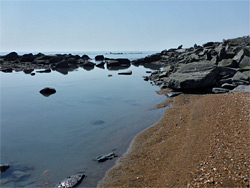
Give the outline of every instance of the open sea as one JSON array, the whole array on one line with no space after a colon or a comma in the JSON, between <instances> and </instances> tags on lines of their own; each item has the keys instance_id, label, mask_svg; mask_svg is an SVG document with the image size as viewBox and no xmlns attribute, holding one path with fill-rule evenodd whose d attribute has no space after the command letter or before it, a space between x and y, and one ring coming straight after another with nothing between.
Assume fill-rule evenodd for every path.
<instances>
[{"instance_id":1,"label":"open sea","mask_svg":"<svg viewBox=\"0 0 250 188\"><path fill-rule=\"evenodd\" d=\"M122 156L127 150L132 140L138 133L147 128L159 120L163 109L155 109L155 105L166 98L155 93L159 88L143 80L142 76L147 75L146 71L152 70L141 66L137 67L132 65L126 70L132 70L133 75L118 75L118 73L127 69L112 71L95 67L92 71L80 68L65 75L55 71L48 73L38 73L34 76L20 72L6 73L0 72L1 88L1 119L1 137L0 141L1 149L0 160L2 164L8 163L13 166L3 174L0 180L0 187L53 187L61 180L77 172L84 172L86 177L78 187L95 187L107 170L113 166L117 158L101 163L94 160L98 156L112 152ZM103 55L110 58L126 58L133 60L156 52L123 52L123 54L111 54L107 52L73 52L70 54L89 55L92 59L97 55ZM46 98L38 92L45 87L53 87L58 92ZM47 54L53 54L53 52L48 52ZM113 77L108 77L109 73Z\"/></svg>"}]
</instances>

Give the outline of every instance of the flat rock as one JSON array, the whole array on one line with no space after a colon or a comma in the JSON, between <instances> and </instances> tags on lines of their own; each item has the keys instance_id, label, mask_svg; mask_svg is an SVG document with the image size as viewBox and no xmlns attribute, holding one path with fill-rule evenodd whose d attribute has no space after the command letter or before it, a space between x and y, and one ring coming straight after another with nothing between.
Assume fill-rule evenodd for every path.
<instances>
[{"instance_id":1,"label":"flat rock","mask_svg":"<svg viewBox=\"0 0 250 188\"><path fill-rule=\"evenodd\" d=\"M58 188L68 188L75 187L77 185L84 179L85 175L82 173L79 173L72 175L66 178L60 182L55 186Z\"/></svg>"},{"instance_id":2,"label":"flat rock","mask_svg":"<svg viewBox=\"0 0 250 188\"><path fill-rule=\"evenodd\" d=\"M106 160L110 160L117 157L117 155L116 154L112 152L112 153L107 154L102 156L97 157L97 161L100 162L105 162Z\"/></svg>"},{"instance_id":3,"label":"flat rock","mask_svg":"<svg viewBox=\"0 0 250 188\"><path fill-rule=\"evenodd\" d=\"M240 85L238 86L231 91L233 92L237 92L235 91L244 92L250 92L250 85Z\"/></svg>"},{"instance_id":4,"label":"flat rock","mask_svg":"<svg viewBox=\"0 0 250 188\"><path fill-rule=\"evenodd\" d=\"M216 94L221 93L225 93L231 91L229 89L223 88L214 88L213 87L212 92Z\"/></svg>"},{"instance_id":5,"label":"flat rock","mask_svg":"<svg viewBox=\"0 0 250 188\"><path fill-rule=\"evenodd\" d=\"M246 56L244 56L239 65L240 69L243 70L250 70L250 57Z\"/></svg>"}]
</instances>

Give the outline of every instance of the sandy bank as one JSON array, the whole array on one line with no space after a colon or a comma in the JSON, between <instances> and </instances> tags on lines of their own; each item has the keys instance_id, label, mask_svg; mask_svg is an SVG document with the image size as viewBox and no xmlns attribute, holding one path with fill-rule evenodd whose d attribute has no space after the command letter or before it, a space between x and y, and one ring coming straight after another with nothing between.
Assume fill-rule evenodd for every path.
<instances>
[{"instance_id":1,"label":"sandy bank","mask_svg":"<svg viewBox=\"0 0 250 188\"><path fill-rule=\"evenodd\" d=\"M175 98L172 107L165 111L160 121L136 136L126 155L120 159L116 166L107 172L103 180L99 183L99 187L183 187L188 186L192 187L203 186L232 187L241 186L246 187L249 183L250 161L250 107L250 93L226 93L228 94L206 95L181 95Z\"/></svg>"}]
</instances>

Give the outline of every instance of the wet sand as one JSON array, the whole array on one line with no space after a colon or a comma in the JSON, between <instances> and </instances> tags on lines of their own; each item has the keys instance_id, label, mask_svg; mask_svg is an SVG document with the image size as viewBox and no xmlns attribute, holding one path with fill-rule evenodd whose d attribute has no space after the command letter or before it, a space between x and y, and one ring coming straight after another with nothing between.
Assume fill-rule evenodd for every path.
<instances>
[{"instance_id":1,"label":"wet sand","mask_svg":"<svg viewBox=\"0 0 250 188\"><path fill-rule=\"evenodd\" d=\"M250 156L250 93L243 93L235 92L235 93L199 95L181 95L176 97L171 107L165 110L161 120L135 137L128 151L123 157L119 159L116 165L107 172L104 178L98 185L100 187L184 187L240 187L249 187Z\"/></svg>"}]
</instances>

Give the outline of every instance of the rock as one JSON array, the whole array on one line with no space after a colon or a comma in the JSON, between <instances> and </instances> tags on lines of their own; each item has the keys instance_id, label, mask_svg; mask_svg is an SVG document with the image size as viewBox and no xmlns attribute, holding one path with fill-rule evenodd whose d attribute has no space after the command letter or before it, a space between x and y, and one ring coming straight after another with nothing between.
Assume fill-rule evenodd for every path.
<instances>
[{"instance_id":1,"label":"rock","mask_svg":"<svg viewBox=\"0 0 250 188\"><path fill-rule=\"evenodd\" d=\"M35 71L38 73L50 73L51 71L51 69L44 69L46 70Z\"/></svg>"},{"instance_id":2,"label":"rock","mask_svg":"<svg viewBox=\"0 0 250 188\"><path fill-rule=\"evenodd\" d=\"M250 57L246 56L244 56L242 60L240 62L239 66L241 70L250 70Z\"/></svg>"},{"instance_id":3,"label":"rock","mask_svg":"<svg viewBox=\"0 0 250 188\"><path fill-rule=\"evenodd\" d=\"M238 65L238 64L235 60L231 59L224 59L218 63L218 66L225 67L237 67Z\"/></svg>"},{"instance_id":4,"label":"rock","mask_svg":"<svg viewBox=\"0 0 250 188\"><path fill-rule=\"evenodd\" d=\"M161 59L161 55L162 54L158 53L156 54L155 54L148 56L144 58L144 63L149 63L153 62L158 61Z\"/></svg>"},{"instance_id":5,"label":"rock","mask_svg":"<svg viewBox=\"0 0 250 188\"><path fill-rule=\"evenodd\" d=\"M225 78L227 79L222 79L218 81L219 85L221 85L226 84L224 83L231 84L232 82L232 78Z\"/></svg>"},{"instance_id":6,"label":"rock","mask_svg":"<svg viewBox=\"0 0 250 188\"><path fill-rule=\"evenodd\" d=\"M11 68L7 68L0 70L5 73L12 73L13 69Z\"/></svg>"},{"instance_id":7,"label":"rock","mask_svg":"<svg viewBox=\"0 0 250 188\"><path fill-rule=\"evenodd\" d=\"M221 88L222 87L223 88L230 89L230 90L235 88L237 85L233 84L226 83L222 84Z\"/></svg>"},{"instance_id":8,"label":"rock","mask_svg":"<svg viewBox=\"0 0 250 188\"><path fill-rule=\"evenodd\" d=\"M118 75L132 75L132 71L131 70L127 70L129 71L123 72L118 73Z\"/></svg>"},{"instance_id":9,"label":"rock","mask_svg":"<svg viewBox=\"0 0 250 188\"><path fill-rule=\"evenodd\" d=\"M31 73L30 75L33 76L35 76L35 73Z\"/></svg>"},{"instance_id":10,"label":"rock","mask_svg":"<svg viewBox=\"0 0 250 188\"><path fill-rule=\"evenodd\" d=\"M229 89L221 88L214 88L213 87L212 92L217 94L220 93L225 93L231 91Z\"/></svg>"},{"instance_id":11,"label":"rock","mask_svg":"<svg viewBox=\"0 0 250 188\"><path fill-rule=\"evenodd\" d=\"M235 91L244 92L250 92L250 85L240 85L238 86L231 91L233 92L237 92Z\"/></svg>"},{"instance_id":12,"label":"rock","mask_svg":"<svg viewBox=\"0 0 250 188\"><path fill-rule=\"evenodd\" d=\"M74 58L69 58L68 60L68 64L74 64L72 65L77 64L77 60Z\"/></svg>"},{"instance_id":13,"label":"rock","mask_svg":"<svg viewBox=\"0 0 250 188\"><path fill-rule=\"evenodd\" d=\"M248 50L243 48L244 49L241 49L233 59L234 60L238 62L239 64L240 62L243 58L244 56L248 56L249 58L250 54L249 56L249 51Z\"/></svg>"},{"instance_id":14,"label":"rock","mask_svg":"<svg viewBox=\"0 0 250 188\"><path fill-rule=\"evenodd\" d=\"M108 77L112 77L112 75L110 74L108 74Z\"/></svg>"},{"instance_id":15,"label":"rock","mask_svg":"<svg viewBox=\"0 0 250 188\"><path fill-rule=\"evenodd\" d=\"M245 71L243 72L242 73L247 76L250 81L250 71Z\"/></svg>"},{"instance_id":16,"label":"rock","mask_svg":"<svg viewBox=\"0 0 250 188\"><path fill-rule=\"evenodd\" d=\"M237 70L229 67L218 67L219 72L219 76L223 78L224 79L231 77L232 77L236 74Z\"/></svg>"},{"instance_id":17,"label":"rock","mask_svg":"<svg viewBox=\"0 0 250 188\"><path fill-rule=\"evenodd\" d=\"M88 60L91 59L89 56L84 54L81 58L84 60Z\"/></svg>"},{"instance_id":18,"label":"rock","mask_svg":"<svg viewBox=\"0 0 250 188\"><path fill-rule=\"evenodd\" d=\"M214 56L211 60L212 63L216 65L218 64L219 60L218 56L216 56L218 55Z\"/></svg>"},{"instance_id":19,"label":"rock","mask_svg":"<svg viewBox=\"0 0 250 188\"><path fill-rule=\"evenodd\" d=\"M22 71L26 74L29 74L35 70L33 69L25 69Z\"/></svg>"},{"instance_id":20,"label":"rock","mask_svg":"<svg viewBox=\"0 0 250 188\"><path fill-rule=\"evenodd\" d=\"M47 87L45 88L41 90L40 89L40 93L46 97L47 97L57 92L56 91L55 89L50 87Z\"/></svg>"},{"instance_id":21,"label":"rock","mask_svg":"<svg viewBox=\"0 0 250 188\"><path fill-rule=\"evenodd\" d=\"M130 60L123 58L117 58L119 59L112 60L107 62L107 66L108 68L113 67L130 67Z\"/></svg>"},{"instance_id":22,"label":"rock","mask_svg":"<svg viewBox=\"0 0 250 188\"><path fill-rule=\"evenodd\" d=\"M27 54L25 54L20 58L20 62L33 62L35 58L35 56L31 53Z\"/></svg>"},{"instance_id":23,"label":"rock","mask_svg":"<svg viewBox=\"0 0 250 188\"><path fill-rule=\"evenodd\" d=\"M97 161L100 162L105 162L106 160L110 160L117 157L117 155L116 154L112 152L113 153L105 154L107 155L97 157Z\"/></svg>"},{"instance_id":24,"label":"rock","mask_svg":"<svg viewBox=\"0 0 250 188\"><path fill-rule=\"evenodd\" d=\"M55 56L51 58L50 58L49 62L50 64L54 64L59 62L63 60L65 58L62 56Z\"/></svg>"},{"instance_id":25,"label":"rock","mask_svg":"<svg viewBox=\"0 0 250 188\"><path fill-rule=\"evenodd\" d=\"M104 60L104 56L102 55L97 55L95 58L96 61L103 61Z\"/></svg>"},{"instance_id":26,"label":"rock","mask_svg":"<svg viewBox=\"0 0 250 188\"><path fill-rule=\"evenodd\" d=\"M177 49L182 49L183 45L180 45L180 47L179 45Z\"/></svg>"},{"instance_id":27,"label":"rock","mask_svg":"<svg viewBox=\"0 0 250 188\"><path fill-rule=\"evenodd\" d=\"M248 76L247 76L244 74L240 72L238 72L233 76L232 81L247 81L248 80Z\"/></svg>"},{"instance_id":28,"label":"rock","mask_svg":"<svg viewBox=\"0 0 250 188\"><path fill-rule=\"evenodd\" d=\"M214 42L208 42L204 44L203 43L203 47L212 47L214 44Z\"/></svg>"},{"instance_id":29,"label":"rock","mask_svg":"<svg viewBox=\"0 0 250 188\"><path fill-rule=\"evenodd\" d=\"M93 67L94 69L95 63L89 61L85 61L83 64L84 67Z\"/></svg>"},{"instance_id":30,"label":"rock","mask_svg":"<svg viewBox=\"0 0 250 188\"><path fill-rule=\"evenodd\" d=\"M168 78L164 78L164 82L166 82L168 87L174 89L180 90L193 89L198 89L207 87L212 86L216 83L217 75L218 71L215 65L210 62L200 62L196 63L191 63L184 65L181 66L177 72L171 74Z\"/></svg>"},{"instance_id":31,"label":"rock","mask_svg":"<svg viewBox=\"0 0 250 188\"><path fill-rule=\"evenodd\" d=\"M56 185L57 188L71 188L76 186L77 185L84 179L85 175L82 173L78 173L73 175L72 175L63 180Z\"/></svg>"},{"instance_id":32,"label":"rock","mask_svg":"<svg viewBox=\"0 0 250 188\"><path fill-rule=\"evenodd\" d=\"M9 164L0 164L0 173L2 173L6 171L10 166Z\"/></svg>"},{"instance_id":33,"label":"rock","mask_svg":"<svg viewBox=\"0 0 250 188\"><path fill-rule=\"evenodd\" d=\"M92 124L94 125L98 125L106 123L102 120L98 120L96 122L95 120Z\"/></svg>"},{"instance_id":34,"label":"rock","mask_svg":"<svg viewBox=\"0 0 250 188\"><path fill-rule=\"evenodd\" d=\"M57 64L55 68L57 69L60 68L67 68L65 69L69 68L68 62L65 60L60 61L58 64Z\"/></svg>"},{"instance_id":35,"label":"rock","mask_svg":"<svg viewBox=\"0 0 250 188\"><path fill-rule=\"evenodd\" d=\"M173 92L175 91L167 93L167 96L170 97L174 97L179 95L183 93L181 92Z\"/></svg>"},{"instance_id":36,"label":"rock","mask_svg":"<svg viewBox=\"0 0 250 188\"><path fill-rule=\"evenodd\" d=\"M5 56L5 60L9 61L13 61L19 58L18 54L16 52L12 52L10 53Z\"/></svg>"},{"instance_id":37,"label":"rock","mask_svg":"<svg viewBox=\"0 0 250 188\"><path fill-rule=\"evenodd\" d=\"M105 62L100 62L102 63L96 64L96 67L103 68L104 68Z\"/></svg>"},{"instance_id":38,"label":"rock","mask_svg":"<svg viewBox=\"0 0 250 188\"><path fill-rule=\"evenodd\" d=\"M152 73L152 71L146 71L146 73Z\"/></svg>"},{"instance_id":39,"label":"rock","mask_svg":"<svg viewBox=\"0 0 250 188\"><path fill-rule=\"evenodd\" d=\"M30 175L31 174L20 171L14 171L12 174L13 178L14 176L15 181L18 181L25 178L29 177Z\"/></svg>"}]
</instances>

